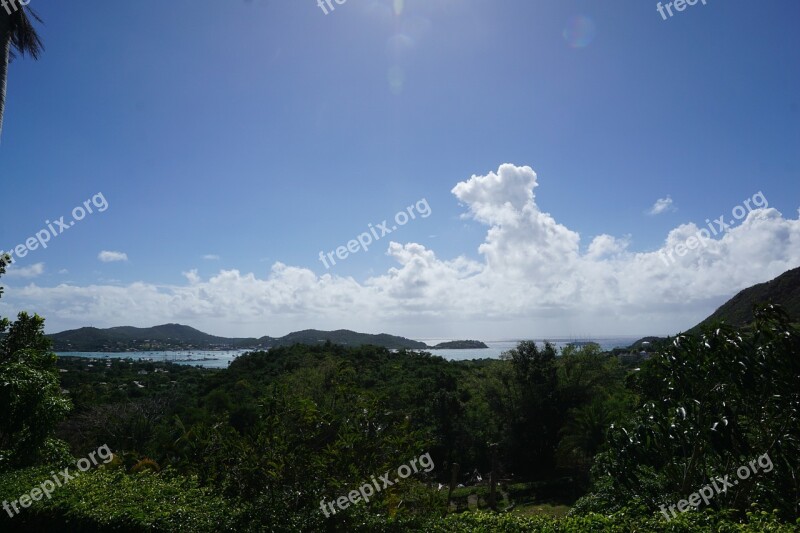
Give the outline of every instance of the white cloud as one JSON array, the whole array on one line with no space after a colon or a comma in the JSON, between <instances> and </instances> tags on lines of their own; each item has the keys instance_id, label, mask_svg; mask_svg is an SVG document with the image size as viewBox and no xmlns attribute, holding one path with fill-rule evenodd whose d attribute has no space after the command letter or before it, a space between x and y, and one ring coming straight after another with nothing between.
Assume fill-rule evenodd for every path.
<instances>
[{"instance_id":1,"label":"white cloud","mask_svg":"<svg viewBox=\"0 0 800 533\"><path fill-rule=\"evenodd\" d=\"M126 253L113 251L101 251L98 255L98 259L103 262L108 262L127 261L128 257Z\"/></svg>"},{"instance_id":2,"label":"white cloud","mask_svg":"<svg viewBox=\"0 0 800 533\"><path fill-rule=\"evenodd\" d=\"M659 198L653 205L647 213L647 214L652 215L659 215L668 211L674 211L676 210L672 203L672 199L668 194L666 198Z\"/></svg>"},{"instance_id":3,"label":"white cloud","mask_svg":"<svg viewBox=\"0 0 800 533\"><path fill-rule=\"evenodd\" d=\"M49 332L78 326L151 325L168 322L183 322L215 334L238 336L279 335L306 328L382 331L423 339L440 336L492 339L588 334L597 335L674 333L694 325L742 288L770 279L800 264L800 220L786 219L774 208L756 209L728 232L666 265L659 254L672 248L700 230L693 224L684 224L669 232L661 249L644 252L631 251L632 237L600 234L582 247L580 235L541 210L536 202L537 175L530 167L503 165L495 172L471 178L454 186L453 194L465 206L468 223L487 226L477 261L466 257L443 258L421 244L389 242L387 252L396 266L363 281L276 262L266 276L225 269L204 280L195 269L184 273L187 283L167 286L136 282L126 286L61 284L55 287L28 286L8 288L0 309L31 309L47 317Z\"/></svg>"},{"instance_id":4,"label":"white cloud","mask_svg":"<svg viewBox=\"0 0 800 533\"><path fill-rule=\"evenodd\" d=\"M7 268L6 276L10 278L18 277L19 278L32 278L37 277L44 273L44 263L40 262L31 265L27 267L16 267L12 265Z\"/></svg>"},{"instance_id":5,"label":"white cloud","mask_svg":"<svg viewBox=\"0 0 800 533\"><path fill-rule=\"evenodd\" d=\"M621 254L626 251L630 243L630 236L620 239L614 237L609 235L604 234L595 237L589 246L586 254L586 258L591 259L599 259Z\"/></svg>"},{"instance_id":6,"label":"white cloud","mask_svg":"<svg viewBox=\"0 0 800 533\"><path fill-rule=\"evenodd\" d=\"M669 195L665 198L662 198L657 200L647 213L653 215L658 215L668 211L675 211L675 208L673 206L673 201Z\"/></svg>"},{"instance_id":7,"label":"white cloud","mask_svg":"<svg viewBox=\"0 0 800 533\"><path fill-rule=\"evenodd\" d=\"M190 284L194 285L200 282L201 280L200 275L199 277L197 269L193 269L187 272L183 272L184 277L186 277Z\"/></svg>"},{"instance_id":8,"label":"white cloud","mask_svg":"<svg viewBox=\"0 0 800 533\"><path fill-rule=\"evenodd\" d=\"M220 256L215 254L206 254L208 255L204 255L203 258L205 260L214 260L212 261L220 260Z\"/></svg>"}]
</instances>

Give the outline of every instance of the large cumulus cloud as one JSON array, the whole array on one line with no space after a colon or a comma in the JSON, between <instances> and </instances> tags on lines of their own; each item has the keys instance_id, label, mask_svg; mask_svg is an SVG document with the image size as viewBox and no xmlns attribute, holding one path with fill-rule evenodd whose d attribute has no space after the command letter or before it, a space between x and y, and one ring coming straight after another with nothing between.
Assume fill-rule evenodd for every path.
<instances>
[{"instance_id":1,"label":"large cumulus cloud","mask_svg":"<svg viewBox=\"0 0 800 533\"><path fill-rule=\"evenodd\" d=\"M800 264L800 220L786 219L773 208L756 209L728 232L668 264L661 255L701 230L691 223L672 229L659 251L631 252L631 236L598 235L585 244L578 233L557 222L551 214L541 211L536 202L537 175L531 167L503 164L495 172L474 176L455 185L451 192L464 207L464 216L486 227L485 239L478 249L480 260L437 257L435 251L415 243L389 243L387 252L397 264L384 273L362 281L328 274L318 275L306 268L276 263L265 278L226 269L205 280L195 271L186 272L186 284L168 287L137 283L122 287L105 285L40 287L34 283L14 288L0 304L0 314L11 314L18 309L34 309L47 317L52 329L80 326L141 325L180 321L226 335L276 335L307 327L382 330L418 337L435 335L493 338L553 335L670 333L691 326L737 290L772 278Z\"/></svg>"}]
</instances>

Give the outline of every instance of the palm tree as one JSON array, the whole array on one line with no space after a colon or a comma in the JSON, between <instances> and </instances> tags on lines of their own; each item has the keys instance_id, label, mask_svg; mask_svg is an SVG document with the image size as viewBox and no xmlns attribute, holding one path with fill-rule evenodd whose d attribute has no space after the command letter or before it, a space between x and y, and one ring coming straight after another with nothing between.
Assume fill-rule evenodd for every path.
<instances>
[{"instance_id":1,"label":"palm tree","mask_svg":"<svg viewBox=\"0 0 800 533\"><path fill-rule=\"evenodd\" d=\"M2 128L6 91L8 67L11 60L15 57L15 52L23 56L27 53L37 60L43 48L42 43L31 22L31 17L40 23L42 20L27 6L18 5L18 0L9 0L2 3L0 9L0 55L0 95L0 135L2 132Z\"/></svg>"}]
</instances>

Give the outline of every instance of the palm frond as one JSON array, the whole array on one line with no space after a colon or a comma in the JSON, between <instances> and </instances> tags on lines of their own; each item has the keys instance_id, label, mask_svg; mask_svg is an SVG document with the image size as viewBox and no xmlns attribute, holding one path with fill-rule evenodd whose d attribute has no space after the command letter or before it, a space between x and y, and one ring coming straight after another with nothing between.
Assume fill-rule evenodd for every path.
<instances>
[{"instance_id":1,"label":"palm frond","mask_svg":"<svg viewBox=\"0 0 800 533\"><path fill-rule=\"evenodd\" d=\"M15 52L23 56L27 54L37 60L44 49L43 44L31 21L31 18L42 24L41 18L29 7L25 7L17 10L12 13L10 17L10 29L12 50L11 57L15 57Z\"/></svg>"}]
</instances>

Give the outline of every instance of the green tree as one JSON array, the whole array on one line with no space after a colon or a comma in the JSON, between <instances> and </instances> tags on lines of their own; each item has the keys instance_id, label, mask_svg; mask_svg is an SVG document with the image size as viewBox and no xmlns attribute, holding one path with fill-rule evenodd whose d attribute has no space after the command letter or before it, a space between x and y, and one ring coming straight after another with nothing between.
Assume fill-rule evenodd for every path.
<instances>
[{"instance_id":1,"label":"green tree","mask_svg":"<svg viewBox=\"0 0 800 533\"><path fill-rule=\"evenodd\" d=\"M501 387L495 394L489 396L495 410L503 419L500 438L501 450L507 467L516 475L526 479L545 479L553 473L555 462L554 458L563 414L558 405L556 355L555 348L548 343L540 350L534 341L519 342L518 347L501 355L502 359L511 363L497 368L496 382Z\"/></svg>"},{"instance_id":2,"label":"green tree","mask_svg":"<svg viewBox=\"0 0 800 533\"><path fill-rule=\"evenodd\" d=\"M775 469L749 477L715 497L709 505L743 511L753 503L767 510L778 509L785 518L796 518L800 512L800 395L797 385L800 381L800 332L777 305L756 309L753 327L738 329L723 325L711 326L698 336L683 335L645 364L632 382L643 402L629 423L614 428L609 435L609 452L600 455L594 471L597 478L594 493L586 500L594 503L584 506L604 513L632 503L652 511L667 501L678 501L718 477L729 475L735 479L736 469L767 453Z\"/></svg>"},{"instance_id":3,"label":"green tree","mask_svg":"<svg viewBox=\"0 0 800 533\"><path fill-rule=\"evenodd\" d=\"M598 398L593 401L571 410L565 425L561 429L560 433L561 437L557 452L559 466L569 468L585 475L588 474L591 462L606 441L606 432L614 419L609 405L602 398Z\"/></svg>"},{"instance_id":4,"label":"green tree","mask_svg":"<svg viewBox=\"0 0 800 533\"><path fill-rule=\"evenodd\" d=\"M620 421L634 410L635 394L625 388L625 371L614 356L604 355L596 344L578 347L571 345L564 348L557 362L558 373L559 407L568 410L564 426L560 430L560 440L557 453L559 466L568 469L573 476L583 481L584 487L588 481L589 470L596 454L604 448L606 443L606 433L611 424Z\"/></svg>"},{"instance_id":5,"label":"green tree","mask_svg":"<svg viewBox=\"0 0 800 533\"><path fill-rule=\"evenodd\" d=\"M0 136L2 132L2 128L5 104L8 68L15 52L21 55L29 54L37 60L43 48L41 40L31 22L31 18L41 22L38 16L27 6L22 6L17 3L12 3L6 8L0 8L0 54L3 54L0 58Z\"/></svg>"},{"instance_id":6,"label":"green tree","mask_svg":"<svg viewBox=\"0 0 800 533\"><path fill-rule=\"evenodd\" d=\"M56 424L62 420L70 409L70 402L62 396L55 364L56 355L49 351L50 343L44 334L44 320L37 315L31 316L23 312L14 323L0 318L0 411L0 468L33 464L39 461L63 458L66 453L66 445L53 437ZM4 273L8 259L3 257L0 261L0 274Z\"/></svg>"}]
</instances>

